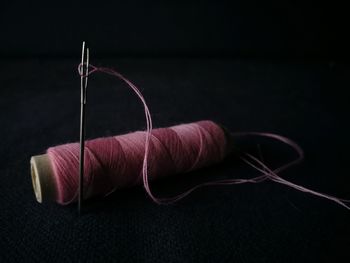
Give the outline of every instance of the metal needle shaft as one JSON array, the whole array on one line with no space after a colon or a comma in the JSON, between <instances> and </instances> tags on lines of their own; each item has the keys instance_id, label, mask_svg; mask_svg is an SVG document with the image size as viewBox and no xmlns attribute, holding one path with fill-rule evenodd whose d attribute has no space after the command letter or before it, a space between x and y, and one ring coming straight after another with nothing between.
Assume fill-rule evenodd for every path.
<instances>
[{"instance_id":1,"label":"metal needle shaft","mask_svg":"<svg viewBox=\"0 0 350 263\"><path fill-rule=\"evenodd\" d=\"M84 170L85 136L85 111L87 95L87 88L89 68L89 48L86 49L86 62L84 62L85 58L85 42L83 42L82 47L82 55L80 71L81 79L81 101L80 106L81 104L80 111L80 148L79 163L79 167L78 200L78 211L79 215L81 214L84 190Z\"/></svg>"}]
</instances>

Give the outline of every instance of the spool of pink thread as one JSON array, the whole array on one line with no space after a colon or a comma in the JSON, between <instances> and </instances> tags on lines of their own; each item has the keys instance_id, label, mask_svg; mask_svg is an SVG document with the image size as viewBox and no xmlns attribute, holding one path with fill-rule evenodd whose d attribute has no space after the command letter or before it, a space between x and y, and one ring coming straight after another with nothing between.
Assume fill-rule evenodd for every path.
<instances>
[{"instance_id":1,"label":"spool of pink thread","mask_svg":"<svg viewBox=\"0 0 350 263\"><path fill-rule=\"evenodd\" d=\"M187 172L196 169L221 161L231 149L230 135L225 132L223 128L211 121L201 121L199 122L179 125L167 128L153 129L151 137L148 164L148 173L150 179ZM86 142L85 151L85 174L84 183L86 191L84 194L85 198L96 196L103 196L117 189L138 185L142 184L143 161L145 150L145 132L135 132L128 134L91 140ZM79 143L73 143L49 148L46 154L31 157L31 173L33 186L37 202L54 201L61 204L66 204L75 201L77 197L79 154Z\"/></svg>"}]
</instances>

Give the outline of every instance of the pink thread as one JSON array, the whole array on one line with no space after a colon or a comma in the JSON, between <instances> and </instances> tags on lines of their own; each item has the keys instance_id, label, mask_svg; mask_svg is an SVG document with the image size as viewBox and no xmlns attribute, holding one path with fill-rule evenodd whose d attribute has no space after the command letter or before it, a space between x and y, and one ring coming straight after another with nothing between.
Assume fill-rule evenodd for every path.
<instances>
[{"instance_id":1,"label":"pink thread","mask_svg":"<svg viewBox=\"0 0 350 263\"><path fill-rule=\"evenodd\" d=\"M148 148L149 153L146 167L144 162L146 132L136 132L112 137L102 138L86 141L85 152L85 172L84 183L86 191L84 196L89 197L98 195L104 196L118 188L123 188L141 184L145 179L143 171L147 171L146 178L148 184L149 174L152 179L172 174L185 172L219 162L226 156L226 138L222 129L212 121L202 121L194 123L153 130L150 136ZM76 200L76 194L78 182L77 171L79 163L79 143L72 143L49 148L47 152L52 164L58 190L57 203L66 204Z\"/></svg>"},{"instance_id":2,"label":"pink thread","mask_svg":"<svg viewBox=\"0 0 350 263\"><path fill-rule=\"evenodd\" d=\"M239 158L262 174L250 179L228 179L202 183L176 196L169 198L158 198L152 192L149 185L149 173L154 178L170 174L185 172L221 161L225 157L227 145L227 139L222 129L212 121L205 121L153 130L151 114L144 98L139 90L134 84L119 73L112 69L90 65L91 69L89 74L99 71L120 78L132 89L142 102L144 109L146 121L146 131L106 138L97 139L86 142L85 155L85 174L84 183L88 189L84 196L106 195L118 188L131 186L140 183L140 171L145 190L152 200L159 204L169 204L178 201L200 187L215 185L227 185L247 183L259 183L267 179L280 183L301 191L333 201L350 210L350 200L342 199L326 194L314 191L281 178L278 173L302 161L304 157L303 151L298 144L283 136L269 133L248 132L240 133L233 133L232 136L263 136L283 142L295 150L298 155L296 159L280 167L273 170L256 157L247 153ZM52 163L58 189L57 203L66 204L75 200L77 196L77 180L79 144L75 143L49 148L47 152ZM81 65L80 63L78 70L81 75Z\"/></svg>"}]
</instances>

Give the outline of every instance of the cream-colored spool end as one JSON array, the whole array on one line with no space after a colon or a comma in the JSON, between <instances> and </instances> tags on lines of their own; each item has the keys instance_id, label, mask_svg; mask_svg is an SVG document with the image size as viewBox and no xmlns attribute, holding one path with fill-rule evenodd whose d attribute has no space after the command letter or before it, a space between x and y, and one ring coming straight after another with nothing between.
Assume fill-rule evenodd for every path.
<instances>
[{"instance_id":1,"label":"cream-colored spool end","mask_svg":"<svg viewBox=\"0 0 350 263\"><path fill-rule=\"evenodd\" d=\"M51 165L47 154L42 154L44 155L39 155L31 157L30 163L31 167L31 175L33 187L37 201L41 204L43 201L56 200L56 186Z\"/></svg>"}]
</instances>

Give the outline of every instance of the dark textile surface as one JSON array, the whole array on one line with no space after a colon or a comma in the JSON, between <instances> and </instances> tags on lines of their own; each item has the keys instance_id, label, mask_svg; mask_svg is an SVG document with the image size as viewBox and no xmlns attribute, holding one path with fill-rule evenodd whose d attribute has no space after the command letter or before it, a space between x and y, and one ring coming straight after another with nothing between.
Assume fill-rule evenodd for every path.
<instances>
[{"instance_id":1,"label":"dark textile surface","mask_svg":"<svg viewBox=\"0 0 350 263\"><path fill-rule=\"evenodd\" d=\"M350 241L350 212L332 202L305 194L271 182L257 184L201 189L177 204L169 206L156 206L145 194L142 187L121 191L105 199L88 202L85 214L78 218L75 205L61 206L52 203L40 204L35 201L30 177L29 160L32 155L43 153L49 146L78 140L79 126L79 80L76 69L77 60L10 60L2 59L0 63L0 119L1 123L0 160L0 262L130 262L349 262L348 246ZM302 164L283 173L286 178L316 190L350 198L348 165L349 161L348 92L350 67L339 64L258 61L219 59L121 59L117 60L97 60L94 64L114 67L133 81L141 88L150 106L155 126L160 127L210 118L224 125L231 131L268 131L282 134L296 140L304 148L306 157ZM124 84L111 77L97 74L90 77L88 111L88 137L92 138L143 129L145 125L141 105ZM207 178L252 176L257 173L247 167L234 171L239 162L232 157L222 164L193 173ZM282 161L294 157L286 147L271 149ZM169 182L165 181L157 184L157 189L166 195ZM262 153L270 151L264 146ZM175 187L171 192L183 190ZM265 160L272 163L274 158Z\"/></svg>"},{"instance_id":2,"label":"dark textile surface","mask_svg":"<svg viewBox=\"0 0 350 263\"><path fill-rule=\"evenodd\" d=\"M82 40L88 41L95 56L111 56L111 54L126 56L162 56L175 55L199 56L228 55L236 57L265 58L316 58L345 60L350 58L349 43L346 32L349 24L347 9L335 1L329 2L306 0L301 1L283 0L269 0L265 1L253 0L246 1L238 0L234 1L230 0L143 1L137 0L119 1L60 1L55 3L44 1L13 1L2 1L0 12L0 56L13 57L75 56L78 52Z\"/></svg>"}]
</instances>

